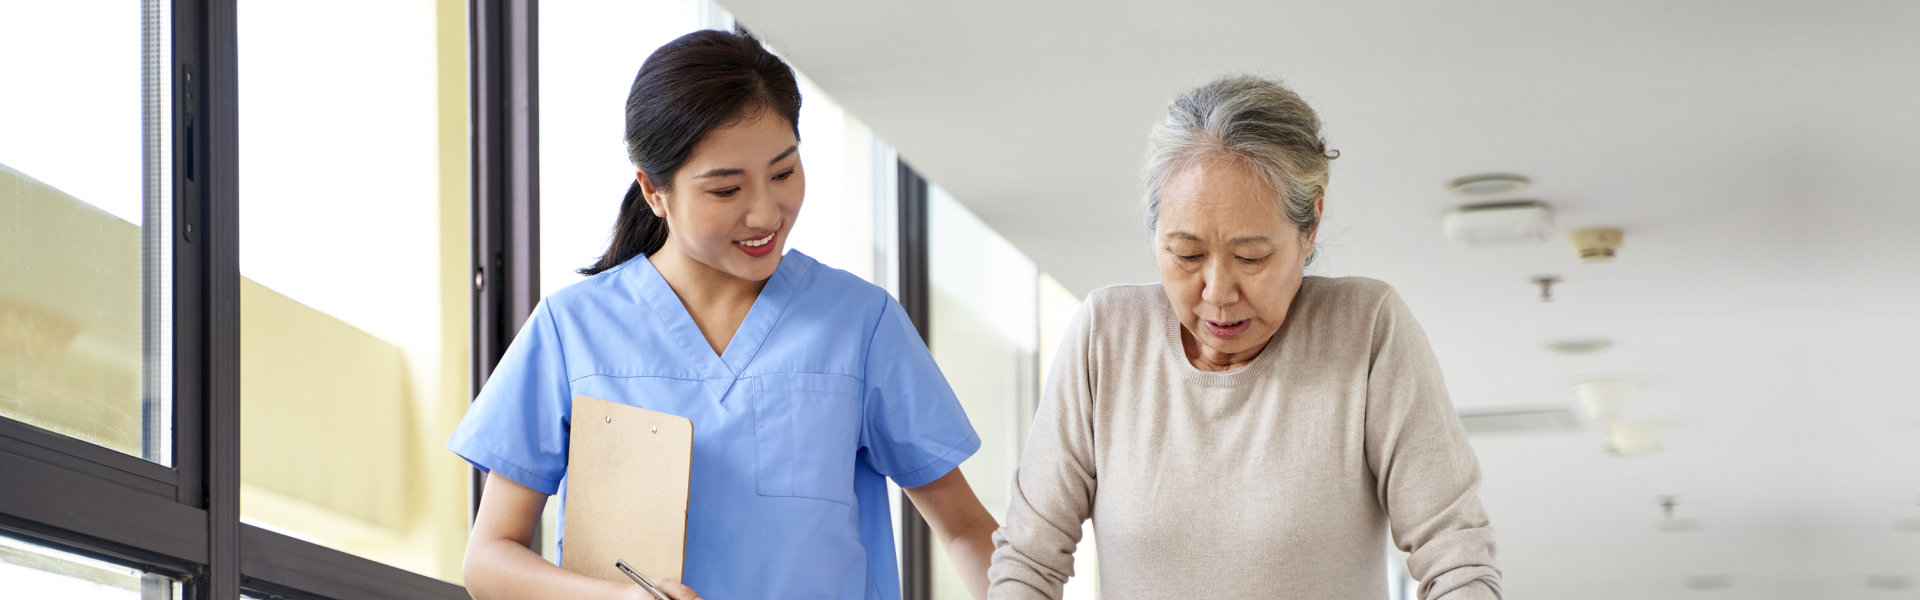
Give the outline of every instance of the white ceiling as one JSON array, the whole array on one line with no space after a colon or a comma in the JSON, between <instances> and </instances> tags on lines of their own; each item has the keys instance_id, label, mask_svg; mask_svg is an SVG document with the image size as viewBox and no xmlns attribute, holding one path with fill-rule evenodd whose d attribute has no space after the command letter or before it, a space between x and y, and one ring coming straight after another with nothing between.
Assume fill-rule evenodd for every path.
<instances>
[{"instance_id":1,"label":"white ceiling","mask_svg":"<svg viewBox=\"0 0 1920 600\"><path fill-rule=\"evenodd\" d=\"M1283 78L1321 111L1335 160L1318 273L1377 277L1398 286L1428 330L1460 407L1569 401L1568 378L1610 372L1646 381L1633 414L1673 421L1664 453L1639 460L1605 456L1600 429L1475 439L1487 480L1482 493L1501 536L1509 598L1739 598L1920 598L1920 534L1892 531L1894 518L1920 519L1920 152L1920 4L1888 2L1641 1L1596 3L1503 1L1360 3L1277 1L1099 2L893 2L729 0L726 6L925 172L1075 292L1155 277L1139 222L1137 177L1149 128L1177 91L1225 72L1250 71ZM1563 229L1606 224L1627 230L1617 263L1580 265L1563 242L1496 249L1455 247L1441 238L1439 214L1457 202L1443 187L1452 178L1489 171L1524 173L1536 182L1526 195L1550 203ZM1654 533L1657 495L1678 494L1680 516L1705 520L1703 533ZM1615 349L1589 358L1550 355L1541 345L1568 336L1609 336ZM1555 303L1541 304L1528 277L1547 272L1563 276ZM1905 575L1916 587L1894 593L1867 589L1868 575ZM1729 574L1730 591L1688 591L1687 576Z\"/></svg>"}]
</instances>

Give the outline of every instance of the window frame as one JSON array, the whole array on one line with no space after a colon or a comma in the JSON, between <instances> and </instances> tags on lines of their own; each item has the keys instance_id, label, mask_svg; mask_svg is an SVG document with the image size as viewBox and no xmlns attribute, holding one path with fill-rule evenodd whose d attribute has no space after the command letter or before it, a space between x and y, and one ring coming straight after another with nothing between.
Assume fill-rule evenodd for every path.
<instances>
[{"instance_id":1,"label":"window frame","mask_svg":"<svg viewBox=\"0 0 1920 600\"><path fill-rule=\"evenodd\" d=\"M28 542L136 568L180 582L184 600L235 599L243 593L264 598L325 598L468 599L463 587L240 523L240 338L238 241L237 16L235 0L176 0L171 2L169 74L171 81L172 251L172 466L162 465L0 416L0 471L10 485L0 486L0 532ZM476 0L468 8L475 23L484 3ZM474 28L476 49L487 43Z\"/></svg>"}]
</instances>

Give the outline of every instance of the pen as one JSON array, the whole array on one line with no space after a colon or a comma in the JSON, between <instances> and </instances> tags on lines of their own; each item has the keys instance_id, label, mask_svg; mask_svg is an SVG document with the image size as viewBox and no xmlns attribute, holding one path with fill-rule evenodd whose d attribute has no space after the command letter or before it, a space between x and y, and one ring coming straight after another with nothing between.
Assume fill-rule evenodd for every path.
<instances>
[{"instance_id":1,"label":"pen","mask_svg":"<svg viewBox=\"0 0 1920 600\"><path fill-rule=\"evenodd\" d=\"M626 575L652 595L659 600L670 600L661 592L647 579L620 559L616 561L615 566Z\"/></svg>"}]
</instances>

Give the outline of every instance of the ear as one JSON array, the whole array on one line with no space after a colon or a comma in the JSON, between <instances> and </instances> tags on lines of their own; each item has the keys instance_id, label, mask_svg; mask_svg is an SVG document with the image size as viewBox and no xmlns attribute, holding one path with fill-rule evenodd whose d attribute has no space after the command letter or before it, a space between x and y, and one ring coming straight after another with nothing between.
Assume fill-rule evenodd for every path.
<instances>
[{"instance_id":1,"label":"ear","mask_svg":"<svg viewBox=\"0 0 1920 600\"><path fill-rule=\"evenodd\" d=\"M667 213L665 193L658 189L648 177L644 171L636 170L636 179L640 186L644 197L651 210L657 217L665 218Z\"/></svg>"},{"instance_id":2,"label":"ear","mask_svg":"<svg viewBox=\"0 0 1920 600\"><path fill-rule=\"evenodd\" d=\"M1314 199L1314 209L1315 217L1313 229L1307 233L1304 242L1307 247L1312 247L1316 240L1318 231L1324 222L1325 215L1324 206L1324 193Z\"/></svg>"}]
</instances>

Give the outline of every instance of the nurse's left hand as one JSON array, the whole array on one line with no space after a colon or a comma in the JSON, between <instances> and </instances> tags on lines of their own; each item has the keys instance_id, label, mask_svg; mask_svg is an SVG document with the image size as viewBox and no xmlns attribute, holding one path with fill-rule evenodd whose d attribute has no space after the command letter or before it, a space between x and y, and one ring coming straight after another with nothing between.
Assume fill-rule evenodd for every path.
<instances>
[{"instance_id":1,"label":"nurse's left hand","mask_svg":"<svg viewBox=\"0 0 1920 600\"><path fill-rule=\"evenodd\" d=\"M655 586L671 600L700 600L700 596L692 589L672 579L663 579L655 582ZM633 596L628 600L656 600L642 589L635 587L639 594Z\"/></svg>"}]
</instances>

